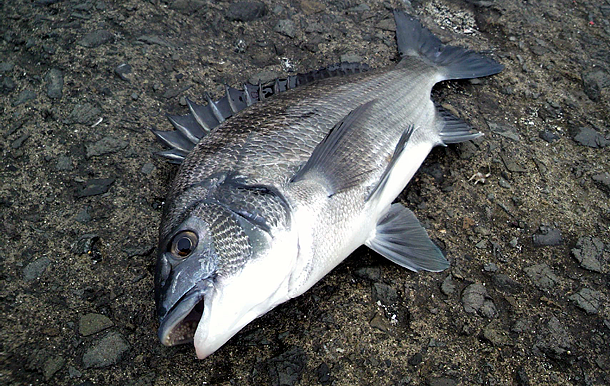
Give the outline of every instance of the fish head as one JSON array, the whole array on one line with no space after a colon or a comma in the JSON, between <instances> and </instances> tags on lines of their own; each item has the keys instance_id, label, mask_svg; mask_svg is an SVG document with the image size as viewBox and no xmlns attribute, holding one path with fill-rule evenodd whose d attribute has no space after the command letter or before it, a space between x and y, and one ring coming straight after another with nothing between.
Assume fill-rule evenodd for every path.
<instances>
[{"instance_id":1,"label":"fish head","mask_svg":"<svg viewBox=\"0 0 610 386\"><path fill-rule=\"evenodd\" d=\"M291 248L286 248L287 237L273 237L271 232L223 205L216 203L203 202L192 206L187 213L181 215L182 222L163 220L177 225L160 237L155 284L155 295L160 325L158 335L163 345L170 346L193 342L199 359L203 359L215 351L248 323L287 299L287 287L296 253L296 241ZM169 229L162 225L161 229Z\"/></svg>"}]
</instances>

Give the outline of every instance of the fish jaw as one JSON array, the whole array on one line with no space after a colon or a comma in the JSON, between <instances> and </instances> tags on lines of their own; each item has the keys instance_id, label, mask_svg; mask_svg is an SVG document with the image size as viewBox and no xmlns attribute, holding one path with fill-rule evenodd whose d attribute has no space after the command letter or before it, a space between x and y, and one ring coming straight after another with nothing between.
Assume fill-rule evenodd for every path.
<instances>
[{"instance_id":1,"label":"fish jaw","mask_svg":"<svg viewBox=\"0 0 610 386\"><path fill-rule=\"evenodd\" d=\"M290 284L298 253L298 246L295 233L281 232L272 242L271 247L247 263L240 272L230 277L221 279L216 282L211 296L204 297L204 310L196 330L193 341L198 358L203 359L212 354L251 321L269 311L278 305L290 299Z\"/></svg>"}]
</instances>

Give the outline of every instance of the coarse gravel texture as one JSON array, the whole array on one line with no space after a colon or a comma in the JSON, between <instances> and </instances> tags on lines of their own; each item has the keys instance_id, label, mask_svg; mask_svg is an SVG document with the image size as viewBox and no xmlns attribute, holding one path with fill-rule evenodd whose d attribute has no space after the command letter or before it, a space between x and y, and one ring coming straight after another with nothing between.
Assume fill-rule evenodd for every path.
<instances>
[{"instance_id":1,"label":"coarse gravel texture","mask_svg":"<svg viewBox=\"0 0 610 386\"><path fill-rule=\"evenodd\" d=\"M0 384L5 385L511 385L610 385L610 112L610 1L557 0L524 1L510 0L337 1L323 0L230 2L201 0L106 1L102 0L16 0L0 2L0 273ZM407 9L446 42L488 52L507 67L501 74L481 80L446 82L434 88L434 99L486 134L475 142L435 149L399 199L414 211L452 263L443 273L410 273L362 247L305 294L256 319L208 359L197 361L192 345L164 348L157 339L153 295L156 237L164 196L176 168L154 155L162 149L148 128L170 129L165 113L186 113L185 96L202 103L204 91L220 99L225 83L233 86L319 68L344 60L362 61L374 67L395 65L397 57L391 8Z\"/></svg>"}]
</instances>

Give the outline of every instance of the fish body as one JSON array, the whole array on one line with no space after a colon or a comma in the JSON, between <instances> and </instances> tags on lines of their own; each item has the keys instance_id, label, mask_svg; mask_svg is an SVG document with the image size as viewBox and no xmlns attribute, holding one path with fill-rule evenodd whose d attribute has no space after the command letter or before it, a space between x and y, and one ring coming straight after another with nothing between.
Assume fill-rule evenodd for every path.
<instances>
[{"instance_id":1,"label":"fish body","mask_svg":"<svg viewBox=\"0 0 610 386\"><path fill-rule=\"evenodd\" d=\"M449 262L431 241L411 211L393 201L404 188L434 146L465 141L480 135L459 119L437 110L430 98L432 86L443 80L488 76L501 71L503 67L491 59L459 47L445 46L414 18L396 10L397 39L402 58L395 68L366 71L346 65L338 70L355 74L317 79L295 88L275 86L277 93L265 99L259 86L258 103L252 102L251 88L245 87L243 92L228 88L223 103L209 101L207 109L189 102L191 115L171 118L179 135L155 132L172 149L167 156L182 162L165 204L161 228L156 278L156 300L160 322L159 337L164 345L193 342L199 359L210 355L248 323L278 305L305 292L363 243L393 261L411 270L443 271Z\"/></svg>"}]
</instances>

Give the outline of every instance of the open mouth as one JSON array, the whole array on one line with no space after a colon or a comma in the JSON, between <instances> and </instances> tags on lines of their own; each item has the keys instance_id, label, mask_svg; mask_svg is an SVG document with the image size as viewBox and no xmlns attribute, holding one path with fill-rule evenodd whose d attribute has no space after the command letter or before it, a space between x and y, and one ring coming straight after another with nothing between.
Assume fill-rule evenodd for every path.
<instances>
[{"instance_id":1,"label":"open mouth","mask_svg":"<svg viewBox=\"0 0 610 386\"><path fill-rule=\"evenodd\" d=\"M198 289L194 288L183 296L174 306L162 321L159 330L159 338L164 345L169 346L184 344L192 342L198 325L203 315L205 307L204 294Z\"/></svg>"}]
</instances>

